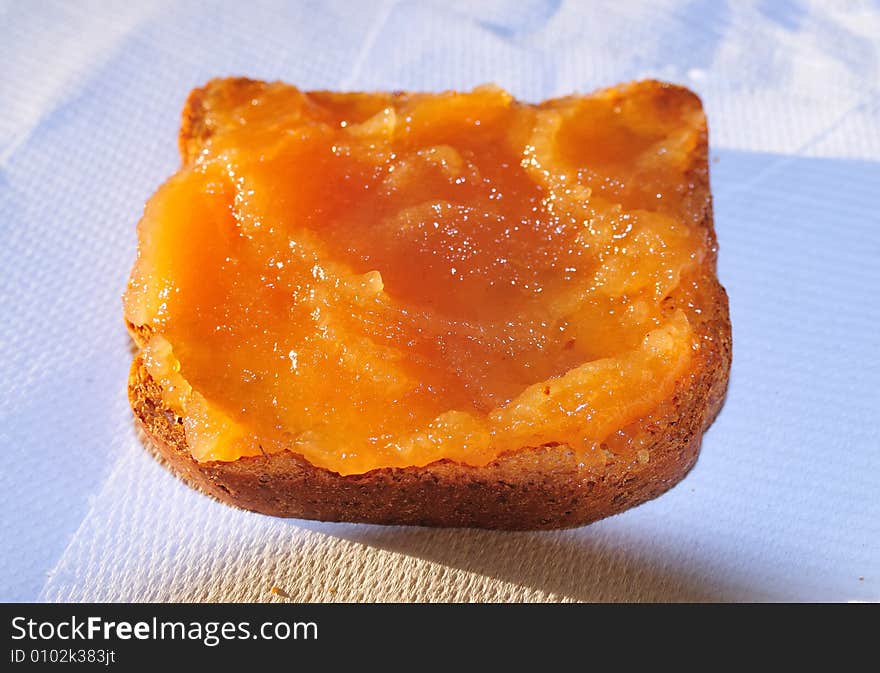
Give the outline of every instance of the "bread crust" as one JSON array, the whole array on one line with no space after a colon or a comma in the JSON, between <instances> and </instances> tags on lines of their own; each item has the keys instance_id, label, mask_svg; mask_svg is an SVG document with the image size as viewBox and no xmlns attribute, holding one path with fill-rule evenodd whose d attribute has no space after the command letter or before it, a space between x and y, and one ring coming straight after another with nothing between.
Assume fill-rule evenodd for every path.
<instances>
[{"instance_id":1,"label":"bread crust","mask_svg":"<svg viewBox=\"0 0 880 673\"><path fill-rule=\"evenodd\" d=\"M700 225L709 233L711 254L701 267L702 313L689 315L701 343L688 373L679 380L672 396L640 425L651 437L645 448L649 461L609 453L605 466L583 465L572 448L563 444L550 444L507 452L486 466L473 467L444 459L423 467L384 468L346 476L315 466L291 451L225 462L198 462L191 456L181 419L164 404L160 385L152 379L139 355L134 358L129 380L129 398L138 424L160 453L186 481L222 501L238 507L275 516L321 520L431 526L506 529L550 529L584 525L655 498L679 482L696 462L703 434L723 405L731 362L731 329L726 292L715 277L715 240L709 184L707 135L703 129L689 172L693 197L700 205ZM192 159L212 132L204 111L213 82L191 93L184 110L180 138L181 155L185 163ZM647 83L665 89L663 95L695 95L685 89L659 83ZM143 344L143 329L128 325L137 341ZM250 80L235 80L231 86L249 87Z\"/></svg>"}]
</instances>

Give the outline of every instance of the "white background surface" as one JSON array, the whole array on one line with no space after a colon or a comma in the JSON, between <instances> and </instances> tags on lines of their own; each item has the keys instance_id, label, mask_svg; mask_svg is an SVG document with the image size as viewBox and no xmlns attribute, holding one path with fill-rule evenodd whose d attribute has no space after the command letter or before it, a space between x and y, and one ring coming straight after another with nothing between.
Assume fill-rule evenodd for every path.
<instances>
[{"instance_id":1,"label":"white background surface","mask_svg":"<svg viewBox=\"0 0 880 673\"><path fill-rule=\"evenodd\" d=\"M0 2L0 302L0 600L280 600L271 586L303 600L880 600L880 436L878 432L880 327L880 5L871 2L643 2L410 2L14 2ZM121 318L120 296L135 252L135 224L149 195L177 166L176 130L186 92L213 76L236 74L286 80L306 88L462 89L493 80L529 101L651 75L688 85L702 95L709 116L721 278L731 295L735 364L726 408L707 435L699 464L681 485L654 502L584 529L552 533L507 533L391 528L278 520L233 510L190 490L158 464L137 440L124 392L131 351Z\"/></svg>"}]
</instances>

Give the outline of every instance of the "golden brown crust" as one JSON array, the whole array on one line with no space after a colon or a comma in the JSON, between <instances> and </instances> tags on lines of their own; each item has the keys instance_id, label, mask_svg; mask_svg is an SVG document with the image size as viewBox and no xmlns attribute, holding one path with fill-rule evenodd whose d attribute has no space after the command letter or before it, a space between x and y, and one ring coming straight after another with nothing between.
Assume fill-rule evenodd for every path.
<instances>
[{"instance_id":1,"label":"golden brown crust","mask_svg":"<svg viewBox=\"0 0 880 673\"><path fill-rule=\"evenodd\" d=\"M183 163L188 163L193 160L200 146L210 137L210 132L207 126L204 101L207 87L192 90L184 106L178 140L179 149Z\"/></svg>"},{"instance_id":2,"label":"golden brown crust","mask_svg":"<svg viewBox=\"0 0 880 673\"><path fill-rule=\"evenodd\" d=\"M150 377L139 356L134 359L129 382L130 402L139 425L173 467L191 483L226 503L271 515L322 520L456 527L477 527L507 529L542 529L578 526L609 516L658 496L680 481L696 462L703 434L723 404L731 361L731 331L726 293L715 277L715 244L708 176L708 146L705 130L694 154L690 174L693 202L699 204L700 224L708 230L714 255L701 268L702 313L692 316L702 345L694 358L692 369L679 383L673 396L639 427L651 437L640 453L649 457L646 463L629 454L609 453L604 468L580 465L572 448L561 444L526 448L505 454L485 467L473 467L445 460L423 467L377 469L363 474L343 476L313 465L292 451L228 462L198 463L190 454L181 420L163 404L161 387ZM212 132L203 116L211 85L191 93L184 112L179 146L185 162L191 160ZM656 83L666 96L671 90L693 96L686 90ZM137 341L144 337L143 330L130 326ZM237 80L245 89L251 82Z\"/></svg>"}]
</instances>

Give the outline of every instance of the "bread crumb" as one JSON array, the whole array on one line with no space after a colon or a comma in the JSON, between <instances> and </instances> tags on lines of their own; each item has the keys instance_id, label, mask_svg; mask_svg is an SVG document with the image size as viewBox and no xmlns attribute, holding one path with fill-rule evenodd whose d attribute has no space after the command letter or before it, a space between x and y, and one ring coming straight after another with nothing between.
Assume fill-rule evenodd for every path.
<instances>
[{"instance_id":1,"label":"bread crumb","mask_svg":"<svg viewBox=\"0 0 880 673\"><path fill-rule=\"evenodd\" d=\"M337 594L337 590L336 588L331 586L327 588L328 593L335 595Z\"/></svg>"},{"instance_id":2,"label":"bread crumb","mask_svg":"<svg viewBox=\"0 0 880 673\"><path fill-rule=\"evenodd\" d=\"M271 593L285 598L289 598L290 597L288 593L282 589L276 586L272 586L271 589Z\"/></svg>"}]
</instances>

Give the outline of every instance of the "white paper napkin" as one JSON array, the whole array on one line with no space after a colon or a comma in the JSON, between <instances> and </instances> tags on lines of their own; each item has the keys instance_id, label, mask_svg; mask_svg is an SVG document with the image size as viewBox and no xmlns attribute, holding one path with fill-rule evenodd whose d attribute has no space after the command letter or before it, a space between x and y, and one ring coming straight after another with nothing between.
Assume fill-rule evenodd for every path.
<instances>
[{"instance_id":1,"label":"white paper napkin","mask_svg":"<svg viewBox=\"0 0 880 673\"><path fill-rule=\"evenodd\" d=\"M0 85L0 446L5 454L0 473L0 600L880 600L880 463L878 338L880 266L880 8L872 3L594 2L535 0L520 2L265 2L0 3L0 44L5 45ZM709 115L721 277L731 296L735 361L727 406L707 436L698 466L682 484L656 501L584 529L553 533L507 533L391 528L279 520L230 509L191 490L155 461L134 433L124 389L131 355L119 301L135 250L135 225L147 197L177 167L176 134L186 92L213 76L234 74L289 81L305 88L458 89L493 81L532 101L650 75L682 83L701 93Z\"/></svg>"}]
</instances>

